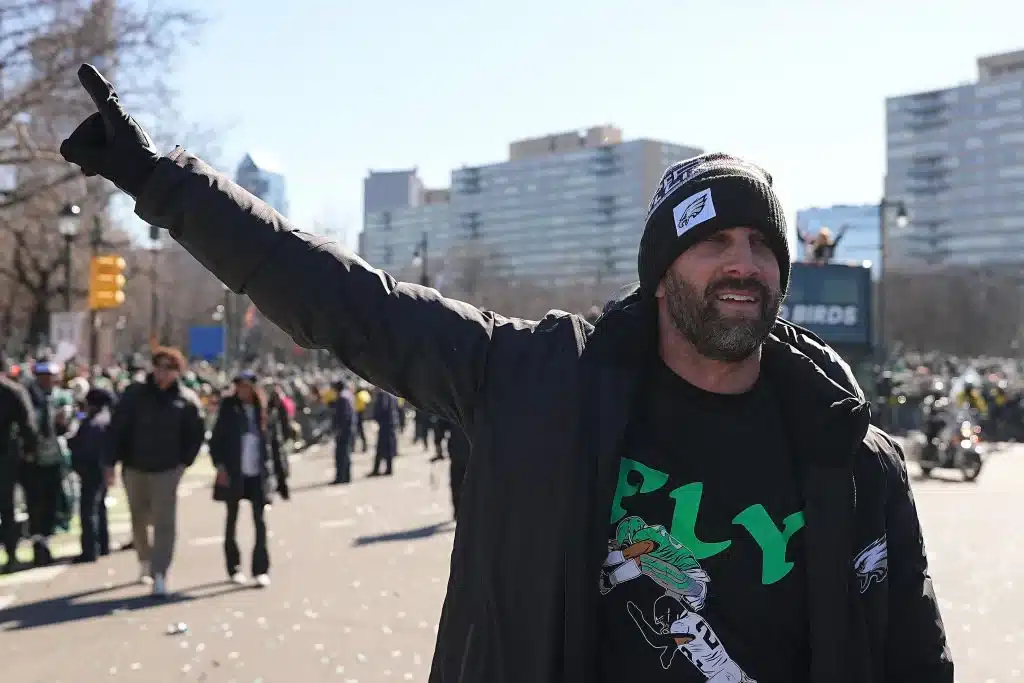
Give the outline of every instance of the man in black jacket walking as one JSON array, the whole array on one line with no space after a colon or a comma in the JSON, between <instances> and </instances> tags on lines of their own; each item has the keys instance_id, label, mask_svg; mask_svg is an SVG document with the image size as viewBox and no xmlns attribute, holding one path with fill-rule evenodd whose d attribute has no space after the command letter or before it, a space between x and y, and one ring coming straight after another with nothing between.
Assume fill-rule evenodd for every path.
<instances>
[{"instance_id":1,"label":"man in black jacket walking","mask_svg":"<svg viewBox=\"0 0 1024 683\"><path fill-rule=\"evenodd\" d=\"M152 355L153 369L144 381L130 385L118 403L108 429L107 483L112 486L114 479L114 465L122 462L122 475L131 514L133 540L140 564L139 582L152 585L152 593L159 598L167 594L167 574L171 564L176 536L177 490L184 471L194 463L205 437L205 421L198 396L180 382L180 376L186 367L182 353L175 348L157 348ZM148 530L151 525L153 529L151 544Z\"/></svg>"},{"instance_id":2,"label":"man in black jacket walking","mask_svg":"<svg viewBox=\"0 0 1024 683\"><path fill-rule=\"evenodd\" d=\"M790 270L782 211L765 170L727 155L705 155L668 168L649 209L639 254L640 287L606 309L595 323L556 310L539 322L511 319L442 297L436 290L395 280L329 240L299 231L266 205L181 148L162 158L140 126L122 110L114 90L92 67L83 66L79 76L98 109L61 145L64 158L108 179L136 199L136 214L163 228L234 291L247 293L264 314L306 347L330 349L359 376L464 429L472 445L431 681L688 681L951 683L953 668L928 571L922 536L901 453L890 437L868 425L868 410L845 365L811 333L776 319Z\"/></svg>"}]
</instances>

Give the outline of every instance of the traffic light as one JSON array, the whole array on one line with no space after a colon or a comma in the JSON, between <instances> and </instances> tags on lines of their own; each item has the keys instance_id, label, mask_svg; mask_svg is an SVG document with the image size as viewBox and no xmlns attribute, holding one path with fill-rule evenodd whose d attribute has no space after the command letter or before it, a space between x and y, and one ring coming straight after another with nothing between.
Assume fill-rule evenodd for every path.
<instances>
[{"instance_id":1,"label":"traffic light","mask_svg":"<svg viewBox=\"0 0 1024 683\"><path fill-rule=\"evenodd\" d=\"M122 257L115 255L93 256L90 263L89 290L89 308L94 310L116 308L124 302L125 296L123 289L126 283L126 279L123 273L126 267L126 262Z\"/></svg>"}]
</instances>

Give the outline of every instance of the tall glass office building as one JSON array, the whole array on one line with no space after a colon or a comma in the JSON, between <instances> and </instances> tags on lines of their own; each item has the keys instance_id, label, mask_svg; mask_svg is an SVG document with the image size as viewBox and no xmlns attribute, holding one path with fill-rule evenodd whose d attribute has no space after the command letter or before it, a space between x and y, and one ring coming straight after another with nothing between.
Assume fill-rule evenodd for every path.
<instances>
[{"instance_id":1,"label":"tall glass office building","mask_svg":"<svg viewBox=\"0 0 1024 683\"><path fill-rule=\"evenodd\" d=\"M285 216L289 215L285 179L278 162L265 154L247 153L239 164L236 171L235 182L267 203L278 212Z\"/></svg>"},{"instance_id":2,"label":"tall glass office building","mask_svg":"<svg viewBox=\"0 0 1024 683\"><path fill-rule=\"evenodd\" d=\"M396 174L371 173L365 182L365 210L361 252L370 263L399 272L412 260L424 232L428 235L431 253L441 254L470 249L485 256L488 272L542 286L595 285L610 292L636 278L637 249L649 200L667 165L702 152L696 148L647 139L623 141L621 130L607 125L571 132L512 142L507 161L453 170L449 189L414 191L419 181L414 171L406 171L400 188L387 193L379 189L383 183L396 184Z\"/></svg>"}]
</instances>

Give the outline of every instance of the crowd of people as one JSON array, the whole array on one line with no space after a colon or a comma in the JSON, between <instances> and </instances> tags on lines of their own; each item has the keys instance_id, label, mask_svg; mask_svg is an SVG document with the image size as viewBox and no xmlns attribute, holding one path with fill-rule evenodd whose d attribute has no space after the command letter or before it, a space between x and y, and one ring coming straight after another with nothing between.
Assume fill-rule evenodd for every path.
<instances>
[{"instance_id":1,"label":"crowd of people","mask_svg":"<svg viewBox=\"0 0 1024 683\"><path fill-rule=\"evenodd\" d=\"M1024 442L1024 360L1003 358L960 358L949 354L934 353L900 353L887 364L876 368L876 382L873 388L874 417L879 425L891 432L900 434L922 429L922 407L928 398L946 398L951 405L968 410L981 427L985 440L995 442Z\"/></svg>"},{"instance_id":2,"label":"crowd of people","mask_svg":"<svg viewBox=\"0 0 1024 683\"><path fill-rule=\"evenodd\" d=\"M110 489L121 480L130 511L132 536L121 548L135 550L139 561L139 580L159 596L166 595L177 532L178 488L184 473L200 457L209 457L216 469L211 497L226 506L224 550L227 576L238 584L270 585L270 558L265 511L276 496L288 500L289 459L312 444L333 438L336 485L352 482L352 450L367 451L366 422L376 423L375 458L368 476L390 475L410 408L405 402L358 379L341 369L308 371L283 365L261 371L246 367L229 376L201 361L194 371L178 348L156 348L146 369L138 361L107 368L90 368L40 359L4 363L0 387L0 523L6 560L2 572L22 569L17 550L23 540L32 547L31 566L46 566L55 560L49 543L56 532L68 530L73 513L79 514L81 550L75 563L91 563L112 551L107 512ZM452 427L422 411L416 411L416 437L426 448L431 432L433 460L444 459L446 439L454 444L452 500L457 507L464 460ZM236 533L241 501L249 502L255 534L248 577L243 569Z\"/></svg>"}]
</instances>

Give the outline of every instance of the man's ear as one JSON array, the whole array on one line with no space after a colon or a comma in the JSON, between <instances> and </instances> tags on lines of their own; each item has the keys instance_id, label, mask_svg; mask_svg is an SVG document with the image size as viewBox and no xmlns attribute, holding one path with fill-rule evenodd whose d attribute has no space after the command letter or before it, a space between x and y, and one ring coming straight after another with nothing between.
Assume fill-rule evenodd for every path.
<instances>
[{"instance_id":1,"label":"man's ear","mask_svg":"<svg viewBox=\"0 0 1024 683\"><path fill-rule=\"evenodd\" d=\"M655 294L655 298L664 298L665 292L664 277L659 283L656 289Z\"/></svg>"}]
</instances>

